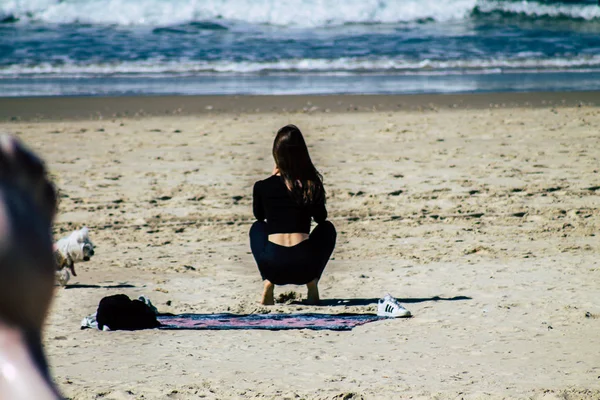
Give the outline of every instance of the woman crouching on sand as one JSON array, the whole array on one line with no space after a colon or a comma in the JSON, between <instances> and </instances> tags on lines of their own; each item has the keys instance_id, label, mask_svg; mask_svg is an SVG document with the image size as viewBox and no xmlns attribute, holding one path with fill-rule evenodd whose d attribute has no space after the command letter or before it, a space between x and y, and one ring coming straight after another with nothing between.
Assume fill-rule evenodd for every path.
<instances>
[{"instance_id":1,"label":"woman crouching on sand","mask_svg":"<svg viewBox=\"0 0 600 400\"><path fill-rule=\"evenodd\" d=\"M301 131L295 125L287 125L279 130L274 141L273 152L275 166L272 176L264 180L256 182L253 189L253 213L257 220L250 229L250 245L264 283L264 289L261 302L265 305L274 305L274 285L284 285L289 284L308 285L307 304L319 304L318 282L335 246L336 232L332 222L326 221L325 192L321 175L313 165ZM318 224L309 235L312 217Z\"/></svg>"}]
</instances>

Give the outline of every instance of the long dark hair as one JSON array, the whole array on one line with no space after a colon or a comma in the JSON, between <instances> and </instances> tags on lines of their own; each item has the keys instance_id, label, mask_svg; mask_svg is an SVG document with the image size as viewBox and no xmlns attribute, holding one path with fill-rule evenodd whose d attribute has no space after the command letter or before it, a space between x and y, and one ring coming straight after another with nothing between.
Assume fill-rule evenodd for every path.
<instances>
[{"instance_id":1,"label":"long dark hair","mask_svg":"<svg viewBox=\"0 0 600 400\"><path fill-rule=\"evenodd\" d=\"M273 147L273 157L281 175L293 198L300 204L305 205L325 201L325 192L322 181L322 176L317 170L312 162L305 142L302 134L298 127L290 124L280 129L277 133Z\"/></svg>"}]
</instances>

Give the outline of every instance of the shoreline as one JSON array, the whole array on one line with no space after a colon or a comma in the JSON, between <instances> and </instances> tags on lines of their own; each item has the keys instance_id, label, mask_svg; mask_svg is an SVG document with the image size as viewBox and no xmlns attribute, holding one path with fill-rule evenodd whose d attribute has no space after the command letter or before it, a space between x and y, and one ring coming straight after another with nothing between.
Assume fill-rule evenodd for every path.
<instances>
[{"instance_id":1,"label":"shoreline","mask_svg":"<svg viewBox=\"0 0 600 400\"><path fill-rule=\"evenodd\" d=\"M152 116L218 114L261 113L324 113L385 111L436 111L440 109L536 108L590 106L600 106L600 91L586 91L582 92L511 92L452 94L365 95L254 95L162 96L82 97L0 97L0 121L22 121L95 120L106 118L138 118Z\"/></svg>"}]
</instances>

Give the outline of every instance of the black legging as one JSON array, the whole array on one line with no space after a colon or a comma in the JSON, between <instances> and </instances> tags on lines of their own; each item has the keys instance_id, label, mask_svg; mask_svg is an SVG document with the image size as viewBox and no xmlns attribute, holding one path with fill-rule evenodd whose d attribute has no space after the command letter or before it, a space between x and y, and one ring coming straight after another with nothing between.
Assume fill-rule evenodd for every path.
<instances>
[{"instance_id":1,"label":"black legging","mask_svg":"<svg viewBox=\"0 0 600 400\"><path fill-rule=\"evenodd\" d=\"M249 233L251 250L258 265L259 270L263 280L267 279L271 282L278 285L293 284L301 285L309 283L315 279L319 279L334 249L336 240L336 230L331 222L325 221L317 225L310 234L308 239L294 246L288 247L279 245L268 241L267 223L258 220L252 226Z\"/></svg>"}]
</instances>

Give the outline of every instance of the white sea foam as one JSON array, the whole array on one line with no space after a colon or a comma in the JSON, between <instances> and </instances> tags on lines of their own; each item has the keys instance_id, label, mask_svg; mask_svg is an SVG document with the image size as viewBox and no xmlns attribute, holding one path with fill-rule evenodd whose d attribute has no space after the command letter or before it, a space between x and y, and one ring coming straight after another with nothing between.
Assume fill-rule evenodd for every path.
<instances>
[{"instance_id":1,"label":"white sea foam","mask_svg":"<svg viewBox=\"0 0 600 400\"><path fill-rule=\"evenodd\" d=\"M430 19L438 21L459 20L468 18L476 7L480 12L487 13L497 11L527 15L533 17L541 16L575 18L590 20L600 18L600 8L593 4L544 4L529 0L518 1L498 0L288 0L61 0L0 0L0 20L12 15L24 22L37 21L52 23L75 23L165 26L197 21L241 21L247 23L307 27L327 26L351 23L394 23Z\"/></svg>"},{"instance_id":2,"label":"white sea foam","mask_svg":"<svg viewBox=\"0 0 600 400\"><path fill-rule=\"evenodd\" d=\"M511 1L489 0L478 2L478 10L483 13L500 12L525 15L532 17L561 17L587 20L591 20L600 18L600 8L596 3L588 4L575 4L564 3L560 4L556 3L548 4L539 3L534 1Z\"/></svg>"},{"instance_id":3,"label":"white sea foam","mask_svg":"<svg viewBox=\"0 0 600 400\"><path fill-rule=\"evenodd\" d=\"M600 55L573 58L539 58L533 57L501 58L477 60L430 60L414 61L386 58L373 59L345 58L332 60L320 59L297 59L268 62L191 61L187 60L175 61L150 60L146 61L89 64L85 64L69 61L58 64L44 63L33 65L16 64L0 67L0 79L7 79L23 77L55 77L74 78L120 76L136 76L159 77L163 76L215 74L239 74L243 75L270 74L322 74L343 75L358 74L433 75L512 72L526 70L549 71L574 70L600 70Z\"/></svg>"}]
</instances>

